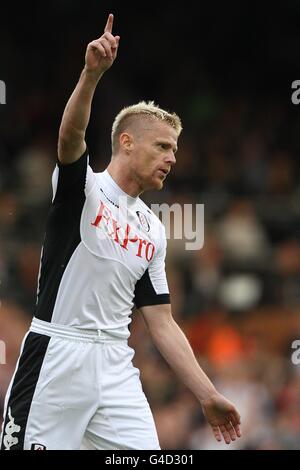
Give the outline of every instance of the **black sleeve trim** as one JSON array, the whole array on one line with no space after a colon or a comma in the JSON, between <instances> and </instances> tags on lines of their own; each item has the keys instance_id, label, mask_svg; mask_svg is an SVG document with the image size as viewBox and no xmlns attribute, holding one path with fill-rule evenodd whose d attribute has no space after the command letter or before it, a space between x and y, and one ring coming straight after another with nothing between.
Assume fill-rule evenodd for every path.
<instances>
[{"instance_id":1,"label":"black sleeve trim","mask_svg":"<svg viewBox=\"0 0 300 470\"><path fill-rule=\"evenodd\" d=\"M59 173L58 178L57 187L53 203L64 200L70 196L72 196L85 193L84 192L86 181L86 177L88 162L88 147L79 159L72 163L68 164L63 164L57 159L57 165L59 169Z\"/></svg>"},{"instance_id":2,"label":"black sleeve trim","mask_svg":"<svg viewBox=\"0 0 300 470\"><path fill-rule=\"evenodd\" d=\"M164 304L170 304L170 297L169 293L161 294L156 293L152 284L149 274L148 269L147 269L144 274L141 278L136 284L135 289L135 293L134 302L137 308L145 306L157 305Z\"/></svg>"}]
</instances>

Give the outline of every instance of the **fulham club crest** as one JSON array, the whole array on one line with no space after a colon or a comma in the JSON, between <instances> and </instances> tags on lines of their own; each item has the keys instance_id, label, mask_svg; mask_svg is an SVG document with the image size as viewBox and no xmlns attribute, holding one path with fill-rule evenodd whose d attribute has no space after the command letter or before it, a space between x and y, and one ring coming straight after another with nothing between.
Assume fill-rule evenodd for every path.
<instances>
[{"instance_id":1,"label":"fulham club crest","mask_svg":"<svg viewBox=\"0 0 300 470\"><path fill-rule=\"evenodd\" d=\"M46 446L42 445L43 444L33 443L31 446L31 450L46 450Z\"/></svg>"},{"instance_id":2,"label":"fulham club crest","mask_svg":"<svg viewBox=\"0 0 300 470\"><path fill-rule=\"evenodd\" d=\"M138 211L136 211L138 217L141 224L143 228L146 232L149 232L150 228L150 225L146 217L142 212Z\"/></svg>"}]
</instances>

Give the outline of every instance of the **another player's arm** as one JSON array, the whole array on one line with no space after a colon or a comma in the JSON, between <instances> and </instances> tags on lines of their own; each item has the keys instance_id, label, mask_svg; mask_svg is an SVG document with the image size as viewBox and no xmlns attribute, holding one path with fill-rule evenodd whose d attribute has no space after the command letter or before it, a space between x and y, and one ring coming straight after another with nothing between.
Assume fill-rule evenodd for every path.
<instances>
[{"instance_id":1,"label":"another player's arm","mask_svg":"<svg viewBox=\"0 0 300 470\"><path fill-rule=\"evenodd\" d=\"M58 157L61 163L66 164L74 162L79 159L86 149L85 136L90 117L92 101L96 87L103 74L111 67L117 55L118 46L120 37L112 35L113 15L110 14L102 36L88 44L85 57L85 66L82 72L78 83L65 108L59 132L58 149Z\"/></svg>"},{"instance_id":2,"label":"another player's arm","mask_svg":"<svg viewBox=\"0 0 300 470\"><path fill-rule=\"evenodd\" d=\"M212 429L216 439L220 442L222 434L226 443L229 443L241 435L239 426L240 422L240 417L233 404L220 394L209 379L200 366L197 361L190 345L185 335L173 318L170 304L159 305L140 307L143 316L154 343L165 359L177 375L193 393L199 401L202 407L204 413Z\"/></svg>"}]
</instances>

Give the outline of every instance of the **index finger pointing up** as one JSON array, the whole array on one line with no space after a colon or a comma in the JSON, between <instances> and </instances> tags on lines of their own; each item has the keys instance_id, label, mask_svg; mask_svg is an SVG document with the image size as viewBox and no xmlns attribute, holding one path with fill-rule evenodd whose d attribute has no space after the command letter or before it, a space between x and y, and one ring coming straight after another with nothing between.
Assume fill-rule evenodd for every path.
<instances>
[{"instance_id":1,"label":"index finger pointing up","mask_svg":"<svg viewBox=\"0 0 300 470\"><path fill-rule=\"evenodd\" d=\"M104 31L105 32L113 33L112 32L113 22L114 18L113 14L109 14L106 25Z\"/></svg>"}]
</instances>

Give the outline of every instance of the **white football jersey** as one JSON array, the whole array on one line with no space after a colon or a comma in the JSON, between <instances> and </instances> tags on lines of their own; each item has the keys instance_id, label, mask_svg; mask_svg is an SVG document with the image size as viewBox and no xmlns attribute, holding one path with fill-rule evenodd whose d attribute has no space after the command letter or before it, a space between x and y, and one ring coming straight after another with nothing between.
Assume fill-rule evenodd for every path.
<instances>
[{"instance_id":1,"label":"white football jersey","mask_svg":"<svg viewBox=\"0 0 300 470\"><path fill-rule=\"evenodd\" d=\"M139 197L134 198L126 194L114 181L106 169L103 173L94 173L88 163L88 150L80 159L70 165L62 165L58 162L55 168L52 179L53 189L53 198L46 224L46 230L41 257L35 317L41 320L88 330L93 329L104 330L121 337L128 337L130 317L134 303L137 307L167 303L170 301L165 269L166 239L164 227L158 218Z\"/></svg>"}]
</instances>

